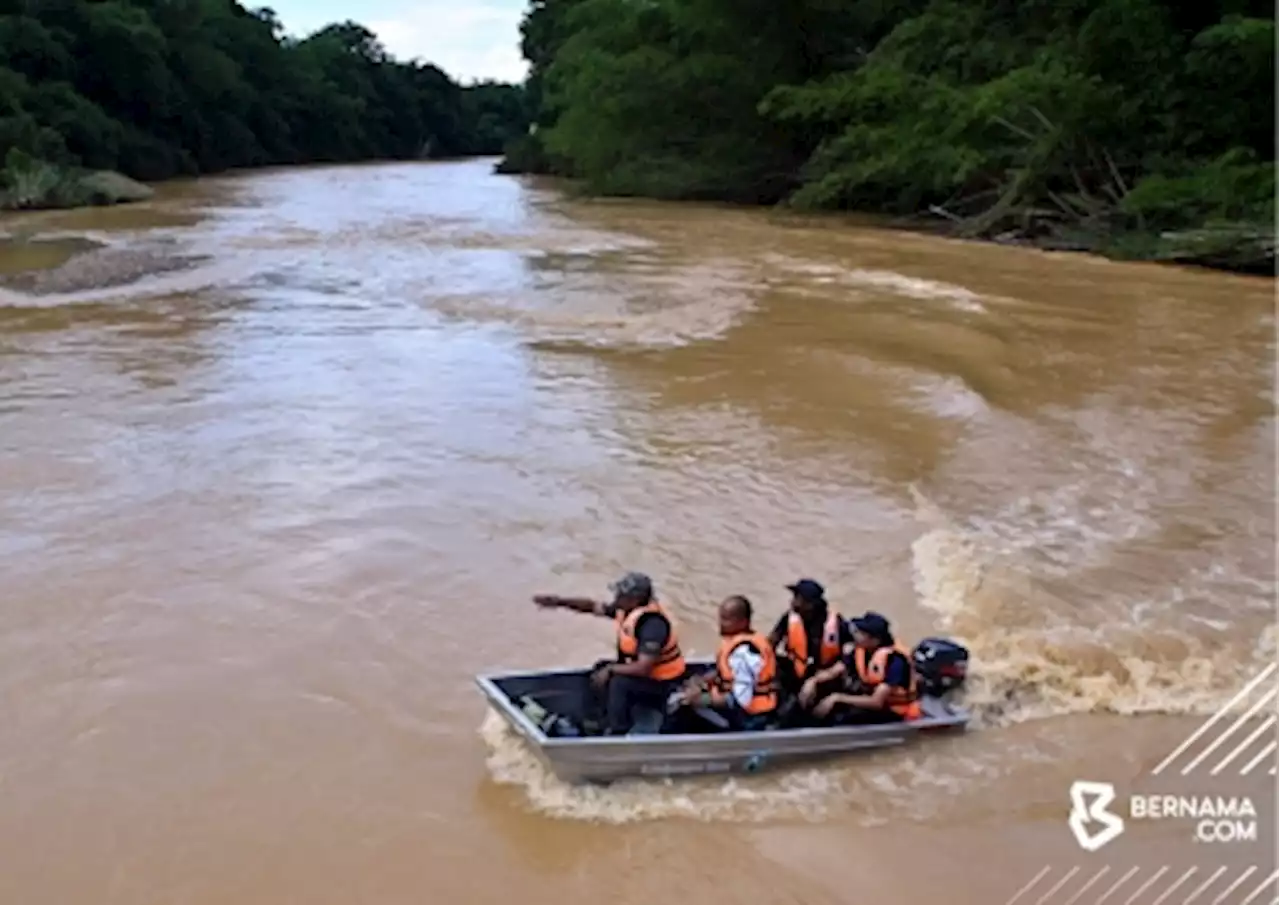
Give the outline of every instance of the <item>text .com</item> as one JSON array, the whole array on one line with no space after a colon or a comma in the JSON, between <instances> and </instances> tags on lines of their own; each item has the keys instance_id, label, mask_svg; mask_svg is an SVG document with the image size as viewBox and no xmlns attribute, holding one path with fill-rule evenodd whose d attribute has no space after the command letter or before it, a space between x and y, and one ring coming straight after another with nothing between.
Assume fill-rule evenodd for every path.
<instances>
[{"instance_id":1,"label":"text .com","mask_svg":"<svg viewBox=\"0 0 1280 905\"><path fill-rule=\"evenodd\" d=\"M1257 841L1258 835L1257 815L1251 799L1234 797L1189 797L1166 795L1130 796L1129 803L1130 817L1135 820L1152 819L1178 819L1194 821L1194 836L1197 841L1209 843L1224 842L1246 842Z\"/></svg>"},{"instance_id":2,"label":"text .com","mask_svg":"<svg viewBox=\"0 0 1280 905\"><path fill-rule=\"evenodd\" d=\"M1078 781L1072 784L1069 795L1071 807L1067 823L1078 844L1087 851L1097 851L1121 835L1126 830L1126 816L1130 820L1171 820L1186 821L1192 825L1192 839L1203 843L1253 842L1258 840L1257 810L1251 798L1219 796L1134 795L1129 797L1127 816L1110 808L1117 798L1114 784L1104 782Z\"/></svg>"}]
</instances>

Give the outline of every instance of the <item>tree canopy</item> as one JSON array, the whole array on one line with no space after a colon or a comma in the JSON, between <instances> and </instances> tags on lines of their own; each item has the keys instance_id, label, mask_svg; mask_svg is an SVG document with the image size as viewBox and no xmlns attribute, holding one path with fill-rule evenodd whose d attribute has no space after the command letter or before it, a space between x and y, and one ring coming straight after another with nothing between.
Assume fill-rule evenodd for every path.
<instances>
[{"instance_id":1,"label":"tree canopy","mask_svg":"<svg viewBox=\"0 0 1280 905\"><path fill-rule=\"evenodd\" d=\"M522 24L522 51L532 66L527 88L535 130L512 139L502 169L576 176L591 192L675 199L716 199L924 217L969 236L1035 238L1065 246L1244 267L1275 267L1275 5L1257 0L1208 0L1198 5L1155 0L703 0L532 0Z\"/></svg>"},{"instance_id":2,"label":"tree canopy","mask_svg":"<svg viewBox=\"0 0 1280 905\"><path fill-rule=\"evenodd\" d=\"M433 64L393 61L371 31L351 21L333 24L301 40L286 37L272 9L247 9L233 0L0 0L0 159L36 160L59 166L115 170L143 181L262 165L497 154L507 140L526 131L528 120L522 87L489 82L463 87Z\"/></svg>"}]
</instances>

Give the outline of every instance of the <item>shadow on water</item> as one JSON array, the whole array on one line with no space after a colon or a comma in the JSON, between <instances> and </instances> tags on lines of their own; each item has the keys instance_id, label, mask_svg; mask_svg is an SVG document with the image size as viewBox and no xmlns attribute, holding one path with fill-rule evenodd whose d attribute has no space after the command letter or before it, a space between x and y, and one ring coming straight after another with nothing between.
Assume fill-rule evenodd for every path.
<instances>
[{"instance_id":1,"label":"shadow on water","mask_svg":"<svg viewBox=\"0 0 1280 905\"><path fill-rule=\"evenodd\" d=\"M77 254L103 247L102 243L83 237L45 238L26 238L18 236L9 238L0 238L0 275L7 276L34 270L49 270L60 266Z\"/></svg>"},{"instance_id":2,"label":"shadow on water","mask_svg":"<svg viewBox=\"0 0 1280 905\"><path fill-rule=\"evenodd\" d=\"M20 236L40 232L87 232L122 233L160 229L171 229L195 226L206 218L201 206L216 201L217 194L199 190L194 182L160 185L156 198L150 201L106 207L95 207L0 214L0 231Z\"/></svg>"}]
</instances>

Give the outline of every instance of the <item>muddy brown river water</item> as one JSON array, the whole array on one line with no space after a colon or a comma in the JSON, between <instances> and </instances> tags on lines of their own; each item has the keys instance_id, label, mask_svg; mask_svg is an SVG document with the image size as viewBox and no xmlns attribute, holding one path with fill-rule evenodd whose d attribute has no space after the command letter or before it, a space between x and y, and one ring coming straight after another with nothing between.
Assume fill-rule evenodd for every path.
<instances>
[{"instance_id":1,"label":"muddy brown river water","mask_svg":"<svg viewBox=\"0 0 1280 905\"><path fill-rule=\"evenodd\" d=\"M1214 770L1257 719L1196 764L1195 757L1235 719L1221 720L1156 777L1151 771L1276 658L1276 282L1056 255L711 207L571 200L551 185L490 175L491 161L268 171L169 185L143 206L0 219L0 227L91 238L127 250L202 256L202 263L123 286L31 295L0 289L0 902L16 905L304 905L719 901L832 905L940 900L962 905L1031 904L1271 903L1275 898L1275 721L1227 766ZM745 592L768 621L787 604L783 584L807 574L824 582L840 610L881 609L909 645L931 632L955 635L973 650L969 734L788 772L575 789L556 782L484 706L471 681L476 672L593 661L612 644L607 623L533 609L531 593L605 594L605 583L629 568L651 573L696 654L714 649L716 601ZM1243 820L1200 842L1192 820L1134 821L1100 852L1083 851L1067 828L1068 788L1075 779L1114 782L1119 792L1250 798L1259 820L1254 841ZM47 249L0 252L0 271L53 263ZM1275 714L1275 673L1235 708Z\"/></svg>"}]
</instances>

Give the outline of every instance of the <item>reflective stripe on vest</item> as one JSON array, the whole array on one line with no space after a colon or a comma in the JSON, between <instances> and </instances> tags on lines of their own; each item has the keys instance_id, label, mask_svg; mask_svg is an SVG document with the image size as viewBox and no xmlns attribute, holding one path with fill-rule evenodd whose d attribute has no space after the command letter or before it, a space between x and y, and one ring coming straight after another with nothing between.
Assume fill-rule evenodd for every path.
<instances>
[{"instance_id":1,"label":"reflective stripe on vest","mask_svg":"<svg viewBox=\"0 0 1280 905\"><path fill-rule=\"evenodd\" d=\"M855 649L854 662L859 681L870 691L883 682L886 668L891 654L896 652L902 655L907 665L908 673L908 687L904 689L894 686L890 686L889 709L907 719L917 719L922 715L917 698L917 677L910 655L898 644L877 648L868 660L865 649L859 648Z\"/></svg>"},{"instance_id":2,"label":"reflective stripe on vest","mask_svg":"<svg viewBox=\"0 0 1280 905\"><path fill-rule=\"evenodd\" d=\"M638 659L639 644L635 634L636 627L641 617L651 613L661 615L667 620L669 628L668 638L649 676L662 682L681 678L686 670L686 664L679 646L674 621L661 605L654 601L626 613L617 612L615 619L617 626L617 652L620 663L633 662Z\"/></svg>"},{"instance_id":3,"label":"reflective stripe on vest","mask_svg":"<svg viewBox=\"0 0 1280 905\"><path fill-rule=\"evenodd\" d=\"M776 680L777 664L775 653L767 638L757 633L744 633L733 637L722 639L716 662L718 688L726 694L731 694L734 682L734 674L729 662L730 654L742 644L750 645L763 661L759 674L756 678L752 699L744 710L749 715L760 715L774 711L777 706L777 684Z\"/></svg>"},{"instance_id":4,"label":"reflective stripe on vest","mask_svg":"<svg viewBox=\"0 0 1280 905\"><path fill-rule=\"evenodd\" d=\"M788 617L787 650L792 659L797 676L803 678L809 674L809 667L814 666L820 669L833 665L841 655L839 635L840 615L834 612L829 613L824 624L816 665L811 659L808 650L808 638L803 619L793 611Z\"/></svg>"}]
</instances>

